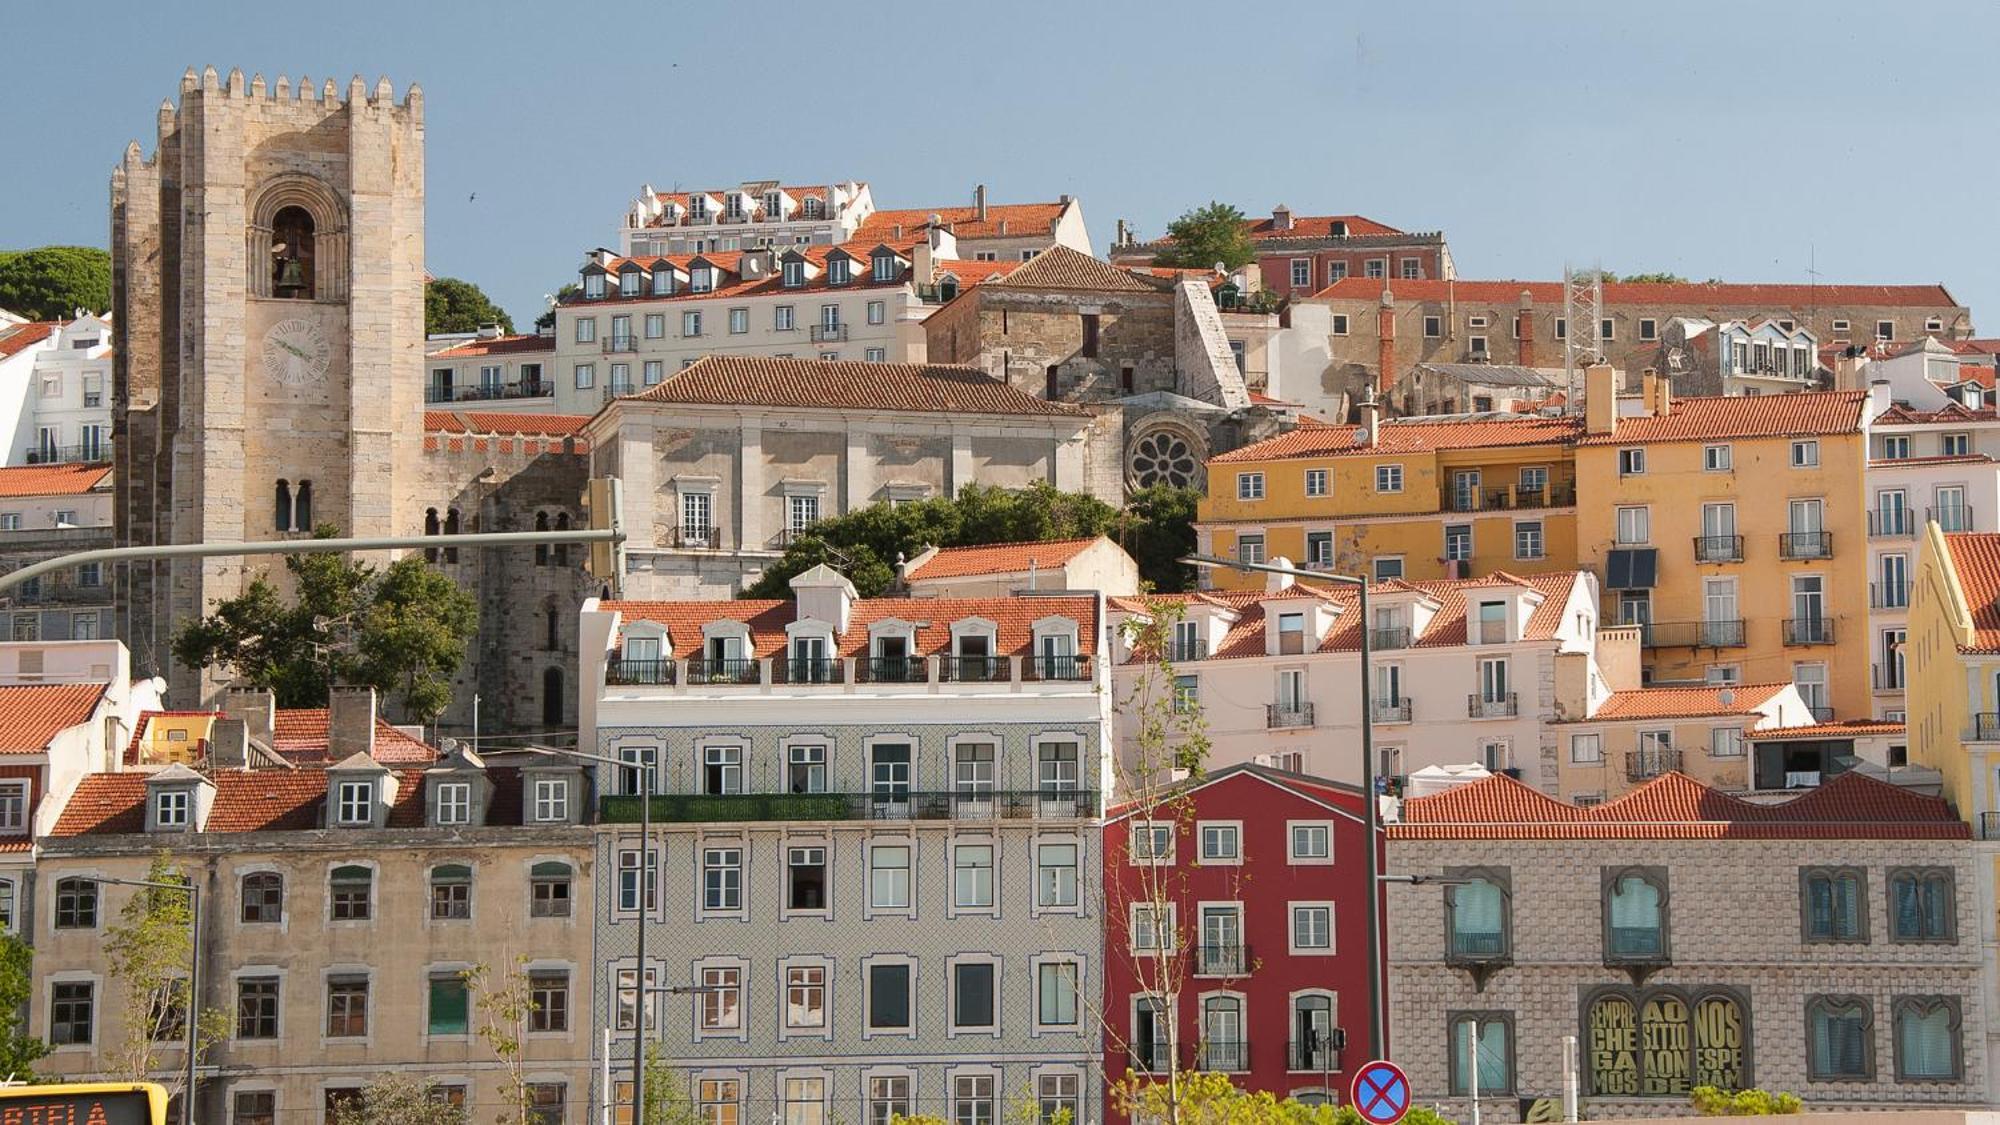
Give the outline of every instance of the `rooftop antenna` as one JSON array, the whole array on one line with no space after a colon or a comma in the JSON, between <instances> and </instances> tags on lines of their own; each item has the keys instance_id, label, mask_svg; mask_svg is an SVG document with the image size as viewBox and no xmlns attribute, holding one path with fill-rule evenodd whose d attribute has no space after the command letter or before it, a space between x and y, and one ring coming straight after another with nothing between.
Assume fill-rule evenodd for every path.
<instances>
[{"instance_id":1,"label":"rooftop antenna","mask_svg":"<svg viewBox=\"0 0 2000 1125\"><path fill-rule=\"evenodd\" d=\"M1579 412L1581 377L1584 369L1604 359L1600 334L1603 303L1602 292L1602 269L1596 263L1587 271L1579 272L1566 263L1564 270L1564 363L1566 394L1565 409L1571 413Z\"/></svg>"}]
</instances>

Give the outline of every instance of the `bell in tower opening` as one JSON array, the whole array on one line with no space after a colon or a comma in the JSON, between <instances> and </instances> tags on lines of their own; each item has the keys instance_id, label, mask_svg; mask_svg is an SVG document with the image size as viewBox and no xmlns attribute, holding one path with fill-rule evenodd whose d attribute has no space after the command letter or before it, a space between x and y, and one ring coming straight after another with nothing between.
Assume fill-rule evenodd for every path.
<instances>
[{"instance_id":1,"label":"bell in tower opening","mask_svg":"<svg viewBox=\"0 0 2000 1125\"><path fill-rule=\"evenodd\" d=\"M310 299L314 296L313 279L314 225L312 218L305 209L297 206L287 206L276 213L272 225L272 292L275 297L289 299Z\"/></svg>"}]
</instances>

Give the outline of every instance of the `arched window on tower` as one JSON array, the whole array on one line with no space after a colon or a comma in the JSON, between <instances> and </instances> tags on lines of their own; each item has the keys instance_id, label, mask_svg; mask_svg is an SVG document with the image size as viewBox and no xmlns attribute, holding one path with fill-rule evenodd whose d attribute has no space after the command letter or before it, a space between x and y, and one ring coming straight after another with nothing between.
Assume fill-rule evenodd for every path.
<instances>
[{"instance_id":1,"label":"arched window on tower","mask_svg":"<svg viewBox=\"0 0 2000 1125\"><path fill-rule=\"evenodd\" d=\"M569 543L559 543L554 545L554 563L558 566L567 566L569 557ZM571 529L571 521L568 512L562 512L557 515L555 522L555 529L559 531L567 531Z\"/></svg>"},{"instance_id":2,"label":"arched window on tower","mask_svg":"<svg viewBox=\"0 0 2000 1125\"><path fill-rule=\"evenodd\" d=\"M292 492L289 482L280 478L275 484L274 509L274 528L281 532L293 530L292 518L293 514Z\"/></svg>"},{"instance_id":3,"label":"arched window on tower","mask_svg":"<svg viewBox=\"0 0 2000 1125\"><path fill-rule=\"evenodd\" d=\"M535 566L548 566L549 556L549 545L545 543L536 543L535 548ZM550 528L549 519L546 512L537 512L535 519L535 530L539 532L547 532Z\"/></svg>"},{"instance_id":4,"label":"arched window on tower","mask_svg":"<svg viewBox=\"0 0 2000 1125\"><path fill-rule=\"evenodd\" d=\"M309 213L300 206L287 206L278 211L272 220L272 295L286 299L311 299L315 295L314 274L315 225Z\"/></svg>"},{"instance_id":5,"label":"arched window on tower","mask_svg":"<svg viewBox=\"0 0 2000 1125\"><path fill-rule=\"evenodd\" d=\"M423 535L428 536L436 536L440 534L440 522L436 508L429 508L425 514ZM425 552L426 561L435 564L439 557L438 549L434 547L426 547Z\"/></svg>"},{"instance_id":6,"label":"arched window on tower","mask_svg":"<svg viewBox=\"0 0 2000 1125\"><path fill-rule=\"evenodd\" d=\"M311 530L313 526L312 505L312 486L310 480L302 480L298 483L293 505L293 530Z\"/></svg>"},{"instance_id":7,"label":"arched window on tower","mask_svg":"<svg viewBox=\"0 0 2000 1125\"><path fill-rule=\"evenodd\" d=\"M545 726L552 728L560 727L564 721L565 709L563 695L563 674L561 668L551 667L545 670L543 681L543 722Z\"/></svg>"},{"instance_id":8,"label":"arched window on tower","mask_svg":"<svg viewBox=\"0 0 2000 1125\"><path fill-rule=\"evenodd\" d=\"M560 650L560 619L559 612L553 605L545 609L545 648L552 651Z\"/></svg>"},{"instance_id":9,"label":"arched window on tower","mask_svg":"<svg viewBox=\"0 0 2000 1125\"><path fill-rule=\"evenodd\" d=\"M457 508L448 509L443 526L445 536L454 536L461 533L460 514ZM448 563L458 563L458 549L454 546L446 546L443 552L444 561Z\"/></svg>"}]
</instances>

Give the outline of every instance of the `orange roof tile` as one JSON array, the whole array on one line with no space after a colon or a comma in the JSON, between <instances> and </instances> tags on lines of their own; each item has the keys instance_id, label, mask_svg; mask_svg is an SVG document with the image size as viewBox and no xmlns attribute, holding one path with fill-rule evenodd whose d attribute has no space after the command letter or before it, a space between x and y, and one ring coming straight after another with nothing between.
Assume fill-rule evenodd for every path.
<instances>
[{"instance_id":1,"label":"orange roof tile","mask_svg":"<svg viewBox=\"0 0 2000 1125\"><path fill-rule=\"evenodd\" d=\"M425 431L435 433L555 436L567 436L581 431L590 416L574 415L519 413L496 411L425 411L424 418Z\"/></svg>"},{"instance_id":2,"label":"orange roof tile","mask_svg":"<svg viewBox=\"0 0 2000 1125\"><path fill-rule=\"evenodd\" d=\"M0 497L20 497L66 495L79 495L111 487L112 466L103 462L21 466L0 468Z\"/></svg>"},{"instance_id":3,"label":"orange roof tile","mask_svg":"<svg viewBox=\"0 0 2000 1125\"><path fill-rule=\"evenodd\" d=\"M1905 723L1871 719L1857 719L1827 722L1807 726L1780 728L1753 732L1748 736L1755 741L1786 740L1819 740L1864 737L1893 737L1908 733Z\"/></svg>"},{"instance_id":4,"label":"orange roof tile","mask_svg":"<svg viewBox=\"0 0 2000 1125\"><path fill-rule=\"evenodd\" d=\"M32 322L0 329L0 360L7 359L47 339L62 326L57 322Z\"/></svg>"},{"instance_id":5,"label":"orange roof tile","mask_svg":"<svg viewBox=\"0 0 2000 1125\"><path fill-rule=\"evenodd\" d=\"M217 789L203 831L210 833L238 833L276 831L314 831L323 828L327 773L324 769L283 770L221 770L207 776ZM91 835L139 834L145 832L146 773L95 773L84 778L64 809L51 835L58 838ZM423 827L425 812L423 770L399 770L397 794L386 825L393 828Z\"/></svg>"},{"instance_id":6,"label":"orange roof tile","mask_svg":"<svg viewBox=\"0 0 2000 1125\"><path fill-rule=\"evenodd\" d=\"M1950 563L1972 614L1973 636L1971 643L1959 646L1961 651L1973 653L2000 653L2000 533L1955 533L1944 536Z\"/></svg>"},{"instance_id":7,"label":"orange roof tile","mask_svg":"<svg viewBox=\"0 0 2000 1125\"><path fill-rule=\"evenodd\" d=\"M1600 446L1771 437L1860 434L1869 395L1864 391L1830 391L1770 395L1690 397L1673 401L1668 415L1619 418L1613 434L1580 434L1576 441L1577 446Z\"/></svg>"},{"instance_id":8,"label":"orange roof tile","mask_svg":"<svg viewBox=\"0 0 2000 1125\"><path fill-rule=\"evenodd\" d=\"M1755 804L1724 794L1678 772L1667 773L1615 800L1587 809L1555 800L1503 774L1493 776L1434 795L1404 801L1401 822L1387 827L1391 840L1546 839L1966 839L1971 833L1944 802L1850 771L1792 801L1776 805Z\"/></svg>"},{"instance_id":9,"label":"orange roof tile","mask_svg":"<svg viewBox=\"0 0 2000 1125\"><path fill-rule=\"evenodd\" d=\"M323 708L278 709L274 719L273 748L290 761L303 762L326 758L328 754L328 710ZM437 753L433 747L404 733L385 721L377 719L373 757L386 764L427 763L436 759Z\"/></svg>"},{"instance_id":10,"label":"orange roof tile","mask_svg":"<svg viewBox=\"0 0 2000 1125\"><path fill-rule=\"evenodd\" d=\"M1723 684L1686 687L1650 687L1613 692L1593 715L1584 721L1608 721L1640 719L1693 718L1750 715L1788 687L1789 682L1754 684Z\"/></svg>"},{"instance_id":11,"label":"orange roof tile","mask_svg":"<svg viewBox=\"0 0 2000 1125\"><path fill-rule=\"evenodd\" d=\"M1605 283L1602 288L1605 305L1680 304L1689 312L1732 307L1746 307L1768 311L1792 311L1834 305L1863 305L1958 308L1958 304L1942 285L1810 285L1705 282L1699 283ZM1315 293L1316 298L1378 302L1385 286L1398 301L1433 302L1488 302L1512 306L1525 290L1537 305L1560 306L1564 298L1562 283L1512 280L1387 280L1379 278L1347 277Z\"/></svg>"},{"instance_id":12,"label":"orange roof tile","mask_svg":"<svg viewBox=\"0 0 2000 1125\"><path fill-rule=\"evenodd\" d=\"M760 278L746 279L740 276L741 251L627 258L613 256L602 268L615 275L628 261L650 272L655 262L671 262L679 272L686 273L690 264L698 260L715 266L719 273L710 289L696 291L683 284L670 294L654 294L649 286L642 286L639 294L625 296L618 293L615 284L609 284L603 297L585 297L580 291L562 299L563 306L590 307L641 302L707 301L720 299L896 287L911 281L908 265L901 267L893 279L876 281L871 269L856 266L849 281L837 284L830 281L825 270L825 260L836 252L868 261L868 251L839 246L778 247L783 253L798 252L818 269L799 286L785 286L781 267Z\"/></svg>"},{"instance_id":13,"label":"orange roof tile","mask_svg":"<svg viewBox=\"0 0 2000 1125\"><path fill-rule=\"evenodd\" d=\"M745 405L987 415L1053 415L1083 418L1089 415L1080 407L1039 399L969 366L788 359L710 354L641 394L615 401L713 405Z\"/></svg>"},{"instance_id":14,"label":"orange roof tile","mask_svg":"<svg viewBox=\"0 0 2000 1125\"><path fill-rule=\"evenodd\" d=\"M525 335L506 335L488 338L476 338L433 353L427 358L434 359L443 359L540 352L554 352L555 341L552 335L529 334Z\"/></svg>"},{"instance_id":15,"label":"orange roof tile","mask_svg":"<svg viewBox=\"0 0 2000 1125\"><path fill-rule=\"evenodd\" d=\"M1100 536L1089 538L942 548L932 557L908 573L911 580L927 580L975 575L1024 573L1034 567L1048 568L1064 565L1088 548L1107 538Z\"/></svg>"},{"instance_id":16,"label":"orange roof tile","mask_svg":"<svg viewBox=\"0 0 2000 1125\"><path fill-rule=\"evenodd\" d=\"M55 737L63 731L89 721L108 687L105 683L77 683L73 684L29 684L0 686L0 754L31 754L43 752Z\"/></svg>"},{"instance_id":17,"label":"orange roof tile","mask_svg":"<svg viewBox=\"0 0 2000 1125\"><path fill-rule=\"evenodd\" d=\"M892 618L921 623L916 635L916 656L949 652L951 623L977 617L997 624L996 655L1029 655L1032 643L1032 623L1044 617L1065 616L1078 622L1078 652L1084 656L1096 651L1096 598L1089 596L1052 596L1044 597L941 598L935 599L873 598L854 601L846 634L836 638L836 657L866 656L870 623ZM776 600L666 602L610 601L600 603L600 610L620 612L624 623L649 620L666 626L671 656L680 657L700 650L704 625L719 621L739 621L749 625L753 659L781 654L787 641L785 626L797 620L796 602Z\"/></svg>"},{"instance_id":18,"label":"orange roof tile","mask_svg":"<svg viewBox=\"0 0 2000 1125\"><path fill-rule=\"evenodd\" d=\"M1003 289L1069 290L1164 293L1170 290L1170 283L1162 279L1142 277L1131 271L1062 245L1054 245L1042 251L1010 273L987 283L991 287Z\"/></svg>"},{"instance_id":19,"label":"orange roof tile","mask_svg":"<svg viewBox=\"0 0 2000 1125\"><path fill-rule=\"evenodd\" d=\"M1293 215L1289 229L1279 229L1274 217L1268 216L1254 220L1245 220L1243 225L1247 234L1254 240L1301 239L1325 239L1334 237L1333 228L1335 223L1345 224L1345 237L1391 235L1407 233L1359 215L1319 216L1305 216Z\"/></svg>"},{"instance_id":20,"label":"orange roof tile","mask_svg":"<svg viewBox=\"0 0 2000 1125\"><path fill-rule=\"evenodd\" d=\"M1565 445L1574 442L1581 431L1581 420L1569 417L1549 418L1519 415L1469 419L1438 420L1425 418L1393 419L1383 422L1376 445L1367 444L1365 427L1338 425L1303 425L1278 436L1210 458L1210 464L1346 455L1409 455L1439 450L1538 445Z\"/></svg>"},{"instance_id":21,"label":"orange roof tile","mask_svg":"<svg viewBox=\"0 0 2000 1125\"><path fill-rule=\"evenodd\" d=\"M878 210L865 219L850 241L879 241L893 237L894 229L900 226L907 235L929 224L933 216L957 238L962 240L1046 236L1052 234L1052 225L1070 204L1051 203L989 204L986 209L987 217L982 221L975 206Z\"/></svg>"}]
</instances>

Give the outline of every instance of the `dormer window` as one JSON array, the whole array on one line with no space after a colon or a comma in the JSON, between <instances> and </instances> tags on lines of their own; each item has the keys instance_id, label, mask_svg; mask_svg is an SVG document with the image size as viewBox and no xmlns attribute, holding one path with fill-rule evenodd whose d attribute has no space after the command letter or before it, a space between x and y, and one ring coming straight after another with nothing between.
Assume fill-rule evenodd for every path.
<instances>
[{"instance_id":1,"label":"dormer window","mask_svg":"<svg viewBox=\"0 0 2000 1125\"><path fill-rule=\"evenodd\" d=\"M873 257L873 280L877 282L889 282L895 280L899 270L899 263L897 258L890 254L882 254Z\"/></svg>"},{"instance_id":2,"label":"dormer window","mask_svg":"<svg viewBox=\"0 0 2000 1125\"><path fill-rule=\"evenodd\" d=\"M696 265L691 270L691 291L699 293L712 291L714 286L713 273L713 267L706 265Z\"/></svg>"},{"instance_id":3,"label":"dormer window","mask_svg":"<svg viewBox=\"0 0 2000 1125\"><path fill-rule=\"evenodd\" d=\"M689 217L695 219L705 219L708 215L708 199L705 195L695 194L690 196L689 203Z\"/></svg>"},{"instance_id":4,"label":"dormer window","mask_svg":"<svg viewBox=\"0 0 2000 1125\"><path fill-rule=\"evenodd\" d=\"M805 268L803 261L785 261L782 267L782 284L786 287L795 288L804 286L806 281Z\"/></svg>"},{"instance_id":5,"label":"dormer window","mask_svg":"<svg viewBox=\"0 0 2000 1125\"><path fill-rule=\"evenodd\" d=\"M1278 654L1302 654L1305 650L1305 615L1301 613L1281 613L1278 618Z\"/></svg>"},{"instance_id":6,"label":"dormer window","mask_svg":"<svg viewBox=\"0 0 2000 1125\"><path fill-rule=\"evenodd\" d=\"M830 284L840 285L849 283L851 279L851 261L844 256L834 256L829 258L827 264L828 280Z\"/></svg>"},{"instance_id":7,"label":"dormer window","mask_svg":"<svg viewBox=\"0 0 2000 1125\"><path fill-rule=\"evenodd\" d=\"M583 275L583 295L589 299L602 298L605 294L605 287L604 274L593 272Z\"/></svg>"},{"instance_id":8,"label":"dormer window","mask_svg":"<svg viewBox=\"0 0 2000 1125\"><path fill-rule=\"evenodd\" d=\"M1507 604L1502 601L1486 601L1479 604L1477 610L1475 644L1496 644L1505 643L1507 639Z\"/></svg>"},{"instance_id":9,"label":"dormer window","mask_svg":"<svg viewBox=\"0 0 2000 1125\"><path fill-rule=\"evenodd\" d=\"M825 209L824 201L820 198L815 196L808 196L804 201L802 209L805 217L809 219L818 219L824 217Z\"/></svg>"},{"instance_id":10,"label":"dormer window","mask_svg":"<svg viewBox=\"0 0 2000 1125\"><path fill-rule=\"evenodd\" d=\"M620 296L636 296L640 294L642 275L640 271L635 269L622 272L620 276Z\"/></svg>"},{"instance_id":11,"label":"dormer window","mask_svg":"<svg viewBox=\"0 0 2000 1125\"><path fill-rule=\"evenodd\" d=\"M183 829L188 827L191 821L192 793L186 790L172 790L156 794L155 799L155 824L162 829Z\"/></svg>"},{"instance_id":12,"label":"dormer window","mask_svg":"<svg viewBox=\"0 0 2000 1125\"><path fill-rule=\"evenodd\" d=\"M765 192L763 199L763 209L767 220L776 220L783 217L781 193L775 191Z\"/></svg>"},{"instance_id":13,"label":"dormer window","mask_svg":"<svg viewBox=\"0 0 2000 1125\"><path fill-rule=\"evenodd\" d=\"M346 826L367 826L373 820L375 784L372 780L339 781L335 788L335 824Z\"/></svg>"},{"instance_id":14,"label":"dormer window","mask_svg":"<svg viewBox=\"0 0 2000 1125\"><path fill-rule=\"evenodd\" d=\"M739 193L732 193L725 197L725 217L734 220L740 220L745 217L744 196Z\"/></svg>"},{"instance_id":15,"label":"dormer window","mask_svg":"<svg viewBox=\"0 0 2000 1125\"><path fill-rule=\"evenodd\" d=\"M436 823L441 826L469 824L471 819L472 788L469 782L446 782L438 786L436 813Z\"/></svg>"},{"instance_id":16,"label":"dormer window","mask_svg":"<svg viewBox=\"0 0 2000 1125\"><path fill-rule=\"evenodd\" d=\"M674 271L670 265L663 264L655 268L652 277L652 291L655 296L670 296L674 291Z\"/></svg>"},{"instance_id":17,"label":"dormer window","mask_svg":"<svg viewBox=\"0 0 2000 1125\"><path fill-rule=\"evenodd\" d=\"M533 783L531 810L532 820L539 823L563 823L569 820L569 800L570 786L567 778L536 778Z\"/></svg>"}]
</instances>

